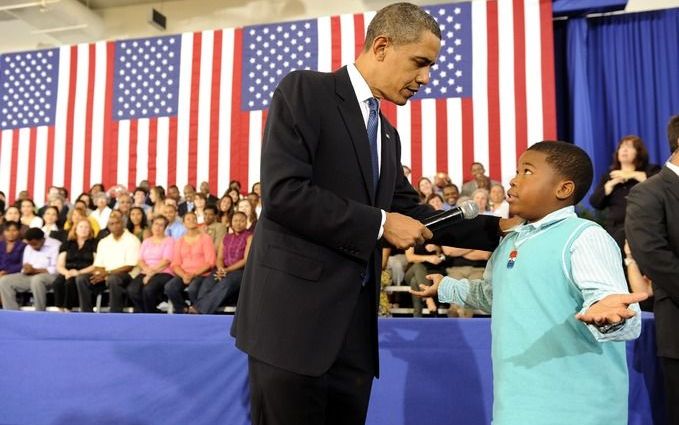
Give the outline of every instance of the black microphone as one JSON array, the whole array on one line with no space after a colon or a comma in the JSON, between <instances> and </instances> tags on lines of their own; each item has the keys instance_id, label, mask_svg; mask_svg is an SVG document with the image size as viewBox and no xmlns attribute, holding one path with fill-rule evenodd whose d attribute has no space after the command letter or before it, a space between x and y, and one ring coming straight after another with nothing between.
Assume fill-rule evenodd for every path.
<instances>
[{"instance_id":1,"label":"black microphone","mask_svg":"<svg viewBox=\"0 0 679 425\"><path fill-rule=\"evenodd\" d=\"M453 207L449 210L438 213L424 220L423 224L432 231L435 231L466 219L472 219L478 216L479 212L478 204L471 200L466 200L459 205Z\"/></svg>"}]
</instances>

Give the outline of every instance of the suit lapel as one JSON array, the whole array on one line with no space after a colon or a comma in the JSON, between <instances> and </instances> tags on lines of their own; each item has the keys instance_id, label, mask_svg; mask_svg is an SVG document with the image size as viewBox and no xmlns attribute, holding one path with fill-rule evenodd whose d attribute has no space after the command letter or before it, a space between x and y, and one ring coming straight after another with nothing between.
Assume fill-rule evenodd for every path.
<instances>
[{"instance_id":1,"label":"suit lapel","mask_svg":"<svg viewBox=\"0 0 679 425\"><path fill-rule=\"evenodd\" d=\"M669 191L677 198L679 199L679 176L666 166L664 166L661 171L661 175L667 189Z\"/></svg>"},{"instance_id":2,"label":"suit lapel","mask_svg":"<svg viewBox=\"0 0 679 425\"><path fill-rule=\"evenodd\" d=\"M375 205L375 198L370 151L367 133L361 112L346 67L343 67L335 73L336 81L336 93L338 97L338 108L351 139L359 164L364 183L366 189L372 205Z\"/></svg>"}]
</instances>

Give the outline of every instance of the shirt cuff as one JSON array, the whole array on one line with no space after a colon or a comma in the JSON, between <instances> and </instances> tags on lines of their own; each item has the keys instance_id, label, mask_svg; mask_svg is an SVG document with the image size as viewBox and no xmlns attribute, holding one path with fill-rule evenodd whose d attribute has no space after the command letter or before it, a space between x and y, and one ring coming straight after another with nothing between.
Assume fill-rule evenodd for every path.
<instances>
[{"instance_id":1,"label":"shirt cuff","mask_svg":"<svg viewBox=\"0 0 679 425\"><path fill-rule=\"evenodd\" d=\"M381 212L381 222L377 238L378 240L382 238L384 231L384 225L386 221L386 213L384 210L380 210Z\"/></svg>"}]
</instances>

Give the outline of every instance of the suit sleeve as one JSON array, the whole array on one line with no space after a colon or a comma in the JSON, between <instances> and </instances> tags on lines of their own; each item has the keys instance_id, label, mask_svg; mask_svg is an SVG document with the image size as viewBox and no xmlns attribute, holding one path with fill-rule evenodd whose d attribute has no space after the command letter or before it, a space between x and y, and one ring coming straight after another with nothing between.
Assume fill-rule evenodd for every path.
<instances>
[{"instance_id":1,"label":"suit sleeve","mask_svg":"<svg viewBox=\"0 0 679 425\"><path fill-rule=\"evenodd\" d=\"M633 188L628 197L625 224L626 236L635 259L643 272L652 280L653 284L663 289L675 303L679 303L679 259L672 249L667 230L667 219L661 194L650 191L648 185L638 185Z\"/></svg>"},{"instance_id":2,"label":"suit sleeve","mask_svg":"<svg viewBox=\"0 0 679 425\"><path fill-rule=\"evenodd\" d=\"M476 249L486 251L493 251L499 243L499 217L482 215L472 220L467 220L442 229L436 232L431 242L438 245L455 246L455 247ZM392 206L392 211L408 215L421 221L436 213L430 206L420 204L418 194L403 173L400 163L397 172L396 186ZM400 159L400 139L398 157Z\"/></svg>"},{"instance_id":3,"label":"suit sleeve","mask_svg":"<svg viewBox=\"0 0 679 425\"><path fill-rule=\"evenodd\" d=\"M315 185L313 181L314 156L320 140L321 117L318 111L320 107L317 100L307 99L305 92L313 91L299 73L292 73L286 77L275 91L269 112L262 151L263 206L265 216L299 236L313 242L365 261L369 259L377 243L377 236L381 220L381 213L379 209L338 195L330 190ZM292 98L296 99L294 107L289 103Z\"/></svg>"}]
</instances>

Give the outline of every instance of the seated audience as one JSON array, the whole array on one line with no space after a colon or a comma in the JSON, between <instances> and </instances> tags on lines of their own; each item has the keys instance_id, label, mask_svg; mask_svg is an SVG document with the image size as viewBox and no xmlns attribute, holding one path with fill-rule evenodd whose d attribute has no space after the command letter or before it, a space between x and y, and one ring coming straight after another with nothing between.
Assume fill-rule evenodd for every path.
<instances>
[{"instance_id":1,"label":"seated audience","mask_svg":"<svg viewBox=\"0 0 679 425\"><path fill-rule=\"evenodd\" d=\"M148 215L151 209L151 206L147 204L147 200L148 194L147 190L141 187L137 187L134 191L133 196L133 206L139 207L143 209L144 214Z\"/></svg>"},{"instance_id":2,"label":"seated audience","mask_svg":"<svg viewBox=\"0 0 679 425\"><path fill-rule=\"evenodd\" d=\"M202 193L206 199L207 205L216 205L218 201L218 198L211 193L210 185L207 181L203 181L200 185L200 193Z\"/></svg>"},{"instance_id":3,"label":"seated audience","mask_svg":"<svg viewBox=\"0 0 679 425\"><path fill-rule=\"evenodd\" d=\"M91 212L90 217L94 218L97 222L98 229L103 229L107 227L110 214L112 210L108 205L109 203L106 195L104 192L100 192L93 195L92 196L93 201L96 208Z\"/></svg>"},{"instance_id":4,"label":"seated audience","mask_svg":"<svg viewBox=\"0 0 679 425\"><path fill-rule=\"evenodd\" d=\"M414 290L419 290L420 285L431 285L431 283L426 277L427 275L441 272L445 270L445 258L441 253L439 246L431 244L419 244L405 250L405 258L410 265L405 274L405 281ZM422 301L423 299L413 296L413 317L421 317L423 308ZM425 298L428 310L435 316L437 313L437 307L433 298Z\"/></svg>"},{"instance_id":5,"label":"seated audience","mask_svg":"<svg viewBox=\"0 0 679 425\"><path fill-rule=\"evenodd\" d=\"M216 252L210 236L199 231L196 217L193 212L187 212L184 217L184 224L187 233L175 241L172 265L172 270L175 275L165 286L165 292L173 306L175 313L196 312L195 305L200 284L204 277L208 276L215 264ZM186 306L183 296L183 292L186 287L192 304L190 309Z\"/></svg>"},{"instance_id":6,"label":"seated audience","mask_svg":"<svg viewBox=\"0 0 679 425\"><path fill-rule=\"evenodd\" d=\"M135 236L140 240L140 242L150 236L151 232L148 225L147 218L146 214L142 208L138 206L133 206L130 210L129 215L129 219L126 226L127 230Z\"/></svg>"},{"instance_id":7,"label":"seated audience","mask_svg":"<svg viewBox=\"0 0 679 425\"><path fill-rule=\"evenodd\" d=\"M43 219L36 215L36 208L35 204L32 199L23 199L19 205L21 214L21 222L30 228L41 228L43 225Z\"/></svg>"},{"instance_id":8,"label":"seated audience","mask_svg":"<svg viewBox=\"0 0 679 425\"><path fill-rule=\"evenodd\" d=\"M461 195L471 197L472 195L477 189L482 188L489 190L492 184L500 182L493 181L485 175L485 170L484 165L478 162L473 162L471 168L471 172L472 178L468 181L463 184L461 191Z\"/></svg>"},{"instance_id":9,"label":"seated audience","mask_svg":"<svg viewBox=\"0 0 679 425\"><path fill-rule=\"evenodd\" d=\"M32 292L35 310L43 312L46 308L46 295L57 276L56 271L56 265L60 242L54 239L45 236L41 228L30 228L26 231L25 238L27 245L24 250L22 261L23 265L21 272L5 275L0 278L0 294L4 309L15 310L19 309L16 297L17 292Z\"/></svg>"},{"instance_id":10,"label":"seated audience","mask_svg":"<svg viewBox=\"0 0 679 425\"><path fill-rule=\"evenodd\" d=\"M442 251L448 260L447 275L455 279L466 279L473 280L482 278L485 268L487 262L490 257L491 252L446 246L442 246ZM472 317L474 313L472 309L468 309L459 305L451 304L448 313L448 317Z\"/></svg>"},{"instance_id":11,"label":"seated audience","mask_svg":"<svg viewBox=\"0 0 679 425\"><path fill-rule=\"evenodd\" d=\"M196 192L195 193L195 189L192 185L188 184L184 186L184 201L178 204L178 213L181 218L188 212L194 211L195 207L194 201Z\"/></svg>"},{"instance_id":12,"label":"seated audience","mask_svg":"<svg viewBox=\"0 0 679 425\"><path fill-rule=\"evenodd\" d=\"M498 216L502 218L509 218L509 205L506 200L504 187L500 184L492 184L489 195L489 209L492 214Z\"/></svg>"},{"instance_id":13,"label":"seated audience","mask_svg":"<svg viewBox=\"0 0 679 425\"><path fill-rule=\"evenodd\" d=\"M0 242L0 279L3 276L20 272L23 265L23 255L26 244L20 238L20 224L14 220L3 223L3 238Z\"/></svg>"},{"instance_id":14,"label":"seated audience","mask_svg":"<svg viewBox=\"0 0 679 425\"><path fill-rule=\"evenodd\" d=\"M241 198L241 194L239 189L233 188L229 188L226 194L231 197L233 204L236 205Z\"/></svg>"},{"instance_id":15,"label":"seated audience","mask_svg":"<svg viewBox=\"0 0 679 425\"><path fill-rule=\"evenodd\" d=\"M89 193L83 192L76 198L76 202L81 201L83 202L88 212L89 213L95 209L92 199Z\"/></svg>"},{"instance_id":16,"label":"seated audience","mask_svg":"<svg viewBox=\"0 0 679 425\"><path fill-rule=\"evenodd\" d=\"M152 205L151 209L148 213L148 219L151 220L155 217L163 214L163 208L165 204L165 189L161 186L155 186L150 189L149 194L149 200Z\"/></svg>"},{"instance_id":17,"label":"seated audience","mask_svg":"<svg viewBox=\"0 0 679 425\"><path fill-rule=\"evenodd\" d=\"M443 208L444 210L448 210L454 206L455 206L460 195L458 187L454 184L451 184L444 186L442 193L445 202Z\"/></svg>"},{"instance_id":18,"label":"seated audience","mask_svg":"<svg viewBox=\"0 0 679 425\"><path fill-rule=\"evenodd\" d=\"M45 235L58 240L63 243L66 239L68 233L63 230L61 230L58 224L59 216L57 207L51 205L44 208L43 213L43 223L42 229Z\"/></svg>"},{"instance_id":19,"label":"seated audience","mask_svg":"<svg viewBox=\"0 0 679 425\"><path fill-rule=\"evenodd\" d=\"M448 174L444 172L438 172L434 178L434 192L440 194L443 192L443 188L451 184L452 184L451 180Z\"/></svg>"},{"instance_id":20,"label":"seated audience","mask_svg":"<svg viewBox=\"0 0 679 425\"><path fill-rule=\"evenodd\" d=\"M228 228L230 225L232 215L234 211L234 203L231 197L226 193L220 200L218 204L219 221Z\"/></svg>"},{"instance_id":21,"label":"seated audience","mask_svg":"<svg viewBox=\"0 0 679 425\"><path fill-rule=\"evenodd\" d=\"M95 237L103 237L107 235L100 235L101 230L97 220L91 215L88 216L86 210L82 208L78 207L74 207L71 212L69 219L64 226L64 230L69 231L76 223L82 219L87 219L90 223L92 227ZM106 231L106 228L102 229Z\"/></svg>"},{"instance_id":22,"label":"seated audience","mask_svg":"<svg viewBox=\"0 0 679 425\"><path fill-rule=\"evenodd\" d=\"M152 220L151 231L151 236L145 239L141 246L138 265L140 272L131 282L127 293L134 292L133 299L139 299L141 293L142 303L142 311L146 313L158 313L157 305L161 302L165 284L173 277L171 269L171 263L173 258L174 240L165 234L168 221L166 217L159 215Z\"/></svg>"},{"instance_id":23,"label":"seated audience","mask_svg":"<svg viewBox=\"0 0 679 425\"><path fill-rule=\"evenodd\" d=\"M20 239L24 239L24 236L29 227L23 224L20 219L21 215L19 209L15 206L10 206L6 208L4 215L4 223L11 222L11 221L16 222L20 225L19 235Z\"/></svg>"},{"instance_id":24,"label":"seated audience","mask_svg":"<svg viewBox=\"0 0 679 425\"><path fill-rule=\"evenodd\" d=\"M217 270L202 280L199 287L194 305L199 314L214 314L223 301L239 293L244 268L252 239L252 232L246 229L247 223L247 216L241 212L236 212L233 216L231 226L233 233L226 234L223 238L217 253Z\"/></svg>"},{"instance_id":25,"label":"seated audience","mask_svg":"<svg viewBox=\"0 0 679 425\"><path fill-rule=\"evenodd\" d=\"M114 313L122 312L125 292L132 279L130 274L138 262L140 243L137 238L124 228L121 214L117 211L113 211L109 218L108 229L110 234L99 241L92 274L79 275L76 279L81 311L92 312L92 299L94 295L104 291L107 286L110 291L110 311ZM131 299L136 309L140 308L142 304L141 299Z\"/></svg>"},{"instance_id":26,"label":"seated audience","mask_svg":"<svg viewBox=\"0 0 679 425\"><path fill-rule=\"evenodd\" d=\"M186 228L182 222L177 216L177 210L175 205L172 205L173 200L170 198L166 200L166 204L163 208L163 214L168 220L168 225L165 231L167 235L171 237L176 240L183 236L186 232Z\"/></svg>"},{"instance_id":27,"label":"seated audience","mask_svg":"<svg viewBox=\"0 0 679 425\"><path fill-rule=\"evenodd\" d=\"M220 242L223 237L227 232L228 227L217 220L217 208L213 205L209 205L205 207L204 214L204 230L211 238L216 248L218 248Z\"/></svg>"},{"instance_id":28,"label":"seated audience","mask_svg":"<svg viewBox=\"0 0 679 425\"><path fill-rule=\"evenodd\" d=\"M97 243L95 239L93 230L89 220L85 219L80 219L75 226L72 227L67 239L61 246L56 268L58 275L53 284L55 306L62 311L69 311L78 305L78 294L76 282L76 277L91 273L94 269L94 258L97 247Z\"/></svg>"},{"instance_id":29,"label":"seated audience","mask_svg":"<svg viewBox=\"0 0 679 425\"><path fill-rule=\"evenodd\" d=\"M179 190L178 186L173 184L173 185L168 186L168 188L166 194L166 199L173 199L175 202L175 206L179 205L181 196Z\"/></svg>"},{"instance_id":30,"label":"seated audience","mask_svg":"<svg viewBox=\"0 0 679 425\"><path fill-rule=\"evenodd\" d=\"M129 217L130 211L133 205L133 200L131 196L126 192L122 192L124 193L119 193L117 197L117 201L114 209L119 211L123 217L123 223L126 227Z\"/></svg>"},{"instance_id":31,"label":"seated audience","mask_svg":"<svg viewBox=\"0 0 679 425\"><path fill-rule=\"evenodd\" d=\"M490 215L492 214L489 209L489 191L484 188L479 188L474 191L472 195L472 199L477 205L479 209L479 213L482 214Z\"/></svg>"},{"instance_id":32,"label":"seated audience","mask_svg":"<svg viewBox=\"0 0 679 425\"><path fill-rule=\"evenodd\" d=\"M242 199L237 203L236 207L236 211L242 212L246 214L247 220L247 229L253 231L256 225L257 221L257 216L251 203L246 199Z\"/></svg>"},{"instance_id":33,"label":"seated audience","mask_svg":"<svg viewBox=\"0 0 679 425\"><path fill-rule=\"evenodd\" d=\"M71 207L67 206L64 198L59 195L53 198L49 203L49 207L50 206L56 207L58 211L58 218L57 225L61 228L63 228L65 224L68 220L69 211L71 210ZM91 210L87 209L88 215Z\"/></svg>"},{"instance_id":34,"label":"seated audience","mask_svg":"<svg viewBox=\"0 0 679 425\"><path fill-rule=\"evenodd\" d=\"M194 209L193 211L196 215L198 224L202 226L204 222L204 210L207 204L205 196L201 193L194 193Z\"/></svg>"},{"instance_id":35,"label":"seated audience","mask_svg":"<svg viewBox=\"0 0 679 425\"><path fill-rule=\"evenodd\" d=\"M426 177L421 177L418 182L417 189L416 187L418 193L420 197L421 202L425 201L427 197L433 193L433 186L430 179Z\"/></svg>"}]
</instances>

